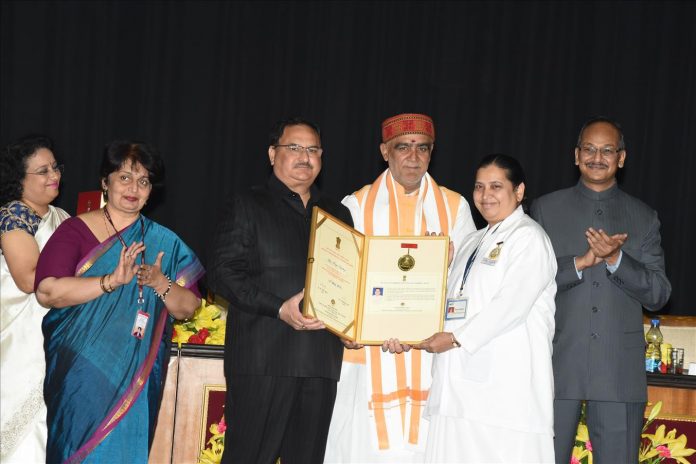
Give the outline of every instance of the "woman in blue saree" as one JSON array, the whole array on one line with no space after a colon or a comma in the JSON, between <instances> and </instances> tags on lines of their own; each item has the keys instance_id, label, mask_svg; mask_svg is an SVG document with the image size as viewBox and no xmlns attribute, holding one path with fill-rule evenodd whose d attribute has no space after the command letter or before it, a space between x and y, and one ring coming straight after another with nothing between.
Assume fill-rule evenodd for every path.
<instances>
[{"instance_id":1,"label":"woman in blue saree","mask_svg":"<svg viewBox=\"0 0 696 464\"><path fill-rule=\"evenodd\" d=\"M165 378L172 317L179 319L190 317L200 302L195 285L203 270L196 256L172 231L142 216L140 212L156 183L163 177L164 167L154 147L139 142L117 141L107 145L102 161L101 178L106 204L104 208L86 213L63 223L46 245L39 259L36 276L37 298L43 305L51 308L43 322L46 358L45 399L48 411L47 463L104 462L147 462Z\"/></svg>"}]
</instances>

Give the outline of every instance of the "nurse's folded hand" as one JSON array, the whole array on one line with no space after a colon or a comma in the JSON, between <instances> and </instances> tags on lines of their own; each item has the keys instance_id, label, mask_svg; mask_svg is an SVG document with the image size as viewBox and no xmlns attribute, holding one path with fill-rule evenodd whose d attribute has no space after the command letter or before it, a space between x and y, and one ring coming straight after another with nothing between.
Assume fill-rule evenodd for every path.
<instances>
[{"instance_id":1,"label":"nurse's folded hand","mask_svg":"<svg viewBox=\"0 0 696 464\"><path fill-rule=\"evenodd\" d=\"M413 348L425 350L430 353L443 353L457 346L453 341L454 338L452 333L448 332L439 332L417 344L413 344Z\"/></svg>"}]
</instances>

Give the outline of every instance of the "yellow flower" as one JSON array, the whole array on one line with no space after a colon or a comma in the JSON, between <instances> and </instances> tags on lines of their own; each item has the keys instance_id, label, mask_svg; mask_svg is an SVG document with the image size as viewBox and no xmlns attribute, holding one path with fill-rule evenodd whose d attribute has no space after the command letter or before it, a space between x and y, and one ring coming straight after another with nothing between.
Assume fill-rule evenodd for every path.
<instances>
[{"instance_id":1,"label":"yellow flower","mask_svg":"<svg viewBox=\"0 0 696 464\"><path fill-rule=\"evenodd\" d=\"M579 424L578 427L577 431L576 440L577 441L587 442L589 440L589 436L588 429L586 424Z\"/></svg>"},{"instance_id":2,"label":"yellow flower","mask_svg":"<svg viewBox=\"0 0 696 464\"><path fill-rule=\"evenodd\" d=\"M686 448L687 436L683 434L676 438L676 428L665 434L666 428L664 424L658 427L654 434L642 434L642 438L649 438L651 446L642 449L639 458L639 462L645 461L658 456L663 457L670 457L683 464L690 464L685 458L694 454L696 450L690 448Z\"/></svg>"},{"instance_id":3,"label":"yellow flower","mask_svg":"<svg viewBox=\"0 0 696 464\"><path fill-rule=\"evenodd\" d=\"M209 429L212 434L211 438L208 441L208 446L203 450L201 452L198 459L198 464L219 464L224 450L224 431L219 433L218 423L213 423Z\"/></svg>"},{"instance_id":4,"label":"yellow flower","mask_svg":"<svg viewBox=\"0 0 696 464\"><path fill-rule=\"evenodd\" d=\"M661 409L662 405L662 401L658 401L653 407L646 421L646 426L654 420L658 415ZM644 429L642 430L645 430L645 426Z\"/></svg>"},{"instance_id":5,"label":"yellow flower","mask_svg":"<svg viewBox=\"0 0 696 464\"><path fill-rule=\"evenodd\" d=\"M572 454L572 457L577 459L578 463L579 462L587 456L588 456L589 452L588 450L587 450L583 447L578 446L574 446Z\"/></svg>"},{"instance_id":6,"label":"yellow flower","mask_svg":"<svg viewBox=\"0 0 696 464\"><path fill-rule=\"evenodd\" d=\"M198 460L198 464L218 464L221 462L222 454L224 446L214 443L208 448L202 450Z\"/></svg>"},{"instance_id":7,"label":"yellow flower","mask_svg":"<svg viewBox=\"0 0 696 464\"><path fill-rule=\"evenodd\" d=\"M666 433L666 426L663 424L657 428L653 434L644 433L641 436L649 441L640 447L639 462L648 462L655 463L660 462L669 457L682 464L690 464L685 458L694 454L696 450L690 448L686 448L687 437L683 434L676 438L677 429L673 429ZM648 426L658 415L662 405L662 401L658 401L653 407L650 413L643 430L646 430Z\"/></svg>"},{"instance_id":8,"label":"yellow flower","mask_svg":"<svg viewBox=\"0 0 696 464\"><path fill-rule=\"evenodd\" d=\"M195 310L193 315L189 320L183 321L175 321L174 326L175 331L172 337L172 341L176 342L181 349L181 343L189 343L189 339L204 329L206 330L191 342L218 345L224 344L225 332L225 321L221 318L222 313L219 307L214 304L208 305L205 300L201 300L201 305ZM207 338L205 335L207 330Z\"/></svg>"}]
</instances>

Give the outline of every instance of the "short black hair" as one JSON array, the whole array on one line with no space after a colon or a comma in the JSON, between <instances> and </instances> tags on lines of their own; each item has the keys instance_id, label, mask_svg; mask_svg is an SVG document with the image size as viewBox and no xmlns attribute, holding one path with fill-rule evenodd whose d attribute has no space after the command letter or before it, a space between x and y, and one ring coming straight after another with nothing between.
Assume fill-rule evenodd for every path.
<instances>
[{"instance_id":1,"label":"short black hair","mask_svg":"<svg viewBox=\"0 0 696 464\"><path fill-rule=\"evenodd\" d=\"M160 186L164 180L165 170L164 163L157 149L152 145L141 141L123 140L115 140L106 145L102 159L100 170L100 179L106 179L112 173L118 171L123 164L128 161L132 163L139 162L148 171L149 179L153 186Z\"/></svg>"},{"instance_id":2,"label":"short black hair","mask_svg":"<svg viewBox=\"0 0 696 464\"><path fill-rule=\"evenodd\" d=\"M30 134L24 136L5 147L0 155L0 171L2 178L0 185L0 205L4 205L9 202L22 199L23 189L22 183L26 176L27 160L32 156L40 149L44 148L54 152L54 146L53 142L48 136L37 134Z\"/></svg>"},{"instance_id":3,"label":"short black hair","mask_svg":"<svg viewBox=\"0 0 696 464\"><path fill-rule=\"evenodd\" d=\"M304 125L309 127L315 131L321 140L321 133L319 125L314 122L301 117L293 117L291 118L283 119L276 122L271 129L269 136L269 141L271 146L275 146L279 143L279 139L281 138L286 127L298 125Z\"/></svg>"},{"instance_id":4,"label":"short black hair","mask_svg":"<svg viewBox=\"0 0 696 464\"><path fill-rule=\"evenodd\" d=\"M483 157L478 165L477 170L484 168L492 164L504 170L506 174L506 178L512 183L514 188L516 188L524 182L526 186L526 177L521 165L517 159L509 155L499 154L491 154Z\"/></svg>"},{"instance_id":5,"label":"short black hair","mask_svg":"<svg viewBox=\"0 0 696 464\"><path fill-rule=\"evenodd\" d=\"M577 148L581 148L582 137L585 130L590 126L597 123L606 123L614 127L618 132L619 136L619 140L617 149L620 151L625 150L625 144L623 131L619 123L607 117L603 116L595 116L584 123L580 130L576 146Z\"/></svg>"}]
</instances>

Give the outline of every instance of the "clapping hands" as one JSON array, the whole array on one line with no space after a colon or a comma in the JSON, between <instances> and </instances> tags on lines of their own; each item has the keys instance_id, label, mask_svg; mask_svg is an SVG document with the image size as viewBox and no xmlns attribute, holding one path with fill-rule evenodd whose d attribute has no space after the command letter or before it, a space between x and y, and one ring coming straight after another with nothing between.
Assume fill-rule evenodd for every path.
<instances>
[{"instance_id":1,"label":"clapping hands","mask_svg":"<svg viewBox=\"0 0 696 464\"><path fill-rule=\"evenodd\" d=\"M139 267L136 263L136 259L139 254L144 252L146 247L143 242L133 242L130 246L122 248L117 266L116 267L109 277L109 285L113 288L129 283L137 273Z\"/></svg>"}]
</instances>

